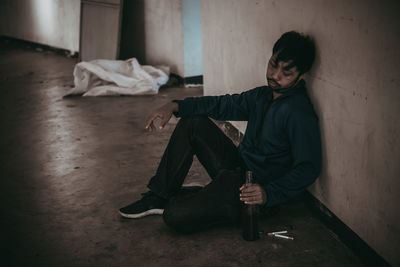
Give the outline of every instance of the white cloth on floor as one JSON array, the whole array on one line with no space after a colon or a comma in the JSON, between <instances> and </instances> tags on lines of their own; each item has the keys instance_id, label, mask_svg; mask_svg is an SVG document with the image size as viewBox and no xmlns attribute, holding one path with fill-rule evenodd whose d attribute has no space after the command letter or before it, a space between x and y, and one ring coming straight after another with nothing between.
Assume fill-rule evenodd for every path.
<instances>
[{"instance_id":1,"label":"white cloth on floor","mask_svg":"<svg viewBox=\"0 0 400 267\"><path fill-rule=\"evenodd\" d=\"M169 68L165 66L161 66L157 68L150 66L141 66L135 58L132 58L124 61L120 60L106 60L100 59L87 62L81 62L76 65L74 71L74 83L75 87L69 91L66 95L100 96L113 95L146 95L157 94L161 85L167 83L169 76Z\"/></svg>"}]
</instances>

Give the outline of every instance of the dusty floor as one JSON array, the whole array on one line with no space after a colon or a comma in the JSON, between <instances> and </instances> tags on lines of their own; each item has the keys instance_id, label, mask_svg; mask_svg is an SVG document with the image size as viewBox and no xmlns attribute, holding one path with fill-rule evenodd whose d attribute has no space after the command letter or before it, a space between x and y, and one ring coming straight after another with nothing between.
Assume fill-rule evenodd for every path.
<instances>
[{"instance_id":1,"label":"dusty floor","mask_svg":"<svg viewBox=\"0 0 400 267\"><path fill-rule=\"evenodd\" d=\"M45 51L40 51L4 42L0 43L1 132L0 147L1 185L1 240L2 266L246 266L361 266L360 261L302 204L286 205L276 217L260 221L260 228L269 231L293 228L289 234L295 237L295 241L281 240L265 237L255 242L247 242L242 239L240 229L236 226L228 226L187 236L177 234L168 229L158 215L138 220L121 219L117 212L119 208L139 198L141 192L145 192L148 179L152 176L177 120L175 119L161 132L149 133L144 130L145 119L151 110L172 99L202 94L202 88L164 88L155 96L83 98L62 98L63 94L73 85L72 71L76 60ZM189 175L189 180L206 183L208 178L196 161Z\"/></svg>"}]
</instances>

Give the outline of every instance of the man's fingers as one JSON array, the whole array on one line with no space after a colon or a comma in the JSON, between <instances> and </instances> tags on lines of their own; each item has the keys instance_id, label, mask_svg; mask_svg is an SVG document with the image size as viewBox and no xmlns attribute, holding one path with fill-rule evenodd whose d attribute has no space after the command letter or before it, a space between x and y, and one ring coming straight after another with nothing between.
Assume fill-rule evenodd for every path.
<instances>
[{"instance_id":1,"label":"man's fingers","mask_svg":"<svg viewBox=\"0 0 400 267\"><path fill-rule=\"evenodd\" d=\"M153 114L148 118L146 122L146 127L144 128L151 130L155 129L153 122L158 116L159 118L159 114L155 113Z\"/></svg>"},{"instance_id":2,"label":"man's fingers","mask_svg":"<svg viewBox=\"0 0 400 267\"><path fill-rule=\"evenodd\" d=\"M155 130L155 126L154 126L153 122L151 122L148 128L149 131L151 131Z\"/></svg>"},{"instance_id":3,"label":"man's fingers","mask_svg":"<svg viewBox=\"0 0 400 267\"><path fill-rule=\"evenodd\" d=\"M240 196L240 200L246 204L265 204L265 200L262 194L263 193L255 195L247 196Z\"/></svg>"},{"instance_id":4,"label":"man's fingers","mask_svg":"<svg viewBox=\"0 0 400 267\"><path fill-rule=\"evenodd\" d=\"M256 187L253 188L247 187L243 189L240 194L240 197L246 198L249 197L253 197L261 194L261 191Z\"/></svg>"},{"instance_id":5,"label":"man's fingers","mask_svg":"<svg viewBox=\"0 0 400 267\"><path fill-rule=\"evenodd\" d=\"M148 129L149 129L149 128L152 123L154 119L154 117L152 116L147 119L145 128Z\"/></svg>"},{"instance_id":6,"label":"man's fingers","mask_svg":"<svg viewBox=\"0 0 400 267\"><path fill-rule=\"evenodd\" d=\"M254 189L249 189L247 188L241 191L242 196L243 195L250 195L254 194L262 192L260 191L262 190Z\"/></svg>"},{"instance_id":7,"label":"man's fingers","mask_svg":"<svg viewBox=\"0 0 400 267\"><path fill-rule=\"evenodd\" d=\"M253 194L251 195L240 195L240 198L245 200L254 198L255 197L259 197L262 195L260 194Z\"/></svg>"},{"instance_id":8,"label":"man's fingers","mask_svg":"<svg viewBox=\"0 0 400 267\"><path fill-rule=\"evenodd\" d=\"M246 204L265 204L267 199L267 198L266 194L264 190L260 185L256 184L254 185L248 186L242 185L240 188L240 200L244 202Z\"/></svg>"},{"instance_id":9,"label":"man's fingers","mask_svg":"<svg viewBox=\"0 0 400 267\"><path fill-rule=\"evenodd\" d=\"M160 129L164 128L164 127L169 120L171 118L167 116L163 116L162 119L162 120L159 127Z\"/></svg>"},{"instance_id":10,"label":"man's fingers","mask_svg":"<svg viewBox=\"0 0 400 267\"><path fill-rule=\"evenodd\" d=\"M241 195L248 196L257 195L255 194L260 194L263 193L259 190L249 191L244 191L244 189L241 193Z\"/></svg>"},{"instance_id":11,"label":"man's fingers","mask_svg":"<svg viewBox=\"0 0 400 267\"><path fill-rule=\"evenodd\" d=\"M241 198L242 201L246 204L261 204L262 202L262 198L258 196L250 196L252 197Z\"/></svg>"},{"instance_id":12,"label":"man's fingers","mask_svg":"<svg viewBox=\"0 0 400 267\"><path fill-rule=\"evenodd\" d=\"M260 204L263 202L262 197L262 193L257 186L253 187L254 188L248 187L243 189L240 195L240 200L242 201L246 204Z\"/></svg>"},{"instance_id":13,"label":"man's fingers","mask_svg":"<svg viewBox=\"0 0 400 267\"><path fill-rule=\"evenodd\" d=\"M242 193L249 193L259 191L259 187L254 185L246 187L245 186L242 190Z\"/></svg>"},{"instance_id":14,"label":"man's fingers","mask_svg":"<svg viewBox=\"0 0 400 267\"><path fill-rule=\"evenodd\" d=\"M242 194L241 193L240 198L247 199L253 198L256 197L261 197L262 195L262 193L261 193L255 192L257 193L247 194Z\"/></svg>"}]
</instances>

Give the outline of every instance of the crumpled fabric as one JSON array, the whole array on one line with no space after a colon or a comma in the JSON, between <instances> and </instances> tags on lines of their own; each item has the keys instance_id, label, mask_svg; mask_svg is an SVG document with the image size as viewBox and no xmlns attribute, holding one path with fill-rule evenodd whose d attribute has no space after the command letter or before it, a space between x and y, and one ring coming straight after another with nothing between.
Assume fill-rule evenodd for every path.
<instances>
[{"instance_id":1,"label":"crumpled fabric","mask_svg":"<svg viewBox=\"0 0 400 267\"><path fill-rule=\"evenodd\" d=\"M100 59L87 62L81 62L76 65L74 71L74 83L75 87L70 90L65 96L77 95L90 96L127 95L150 95L157 94L160 86L167 83L169 76L169 67L165 66L161 66L158 68L146 65L141 66L135 58L124 60L106 60Z\"/></svg>"}]
</instances>

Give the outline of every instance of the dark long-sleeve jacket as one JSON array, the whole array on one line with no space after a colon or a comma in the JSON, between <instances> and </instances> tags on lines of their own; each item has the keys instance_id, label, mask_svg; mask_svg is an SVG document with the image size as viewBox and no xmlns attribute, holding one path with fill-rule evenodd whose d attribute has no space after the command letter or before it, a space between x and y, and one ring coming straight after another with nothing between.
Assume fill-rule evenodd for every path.
<instances>
[{"instance_id":1,"label":"dark long-sleeve jacket","mask_svg":"<svg viewBox=\"0 0 400 267\"><path fill-rule=\"evenodd\" d=\"M217 120L248 121L247 127L242 141L238 148L241 155L248 169L253 171L256 182L260 184L267 193L267 207L286 202L297 195L316 180L320 173L321 167L321 144L318 120L302 80L299 85L283 94L274 100L272 89L267 86L263 86L238 94L215 96L192 97L181 100L173 100L179 104L179 112L173 114L178 117L197 115L206 115Z\"/></svg>"}]
</instances>

